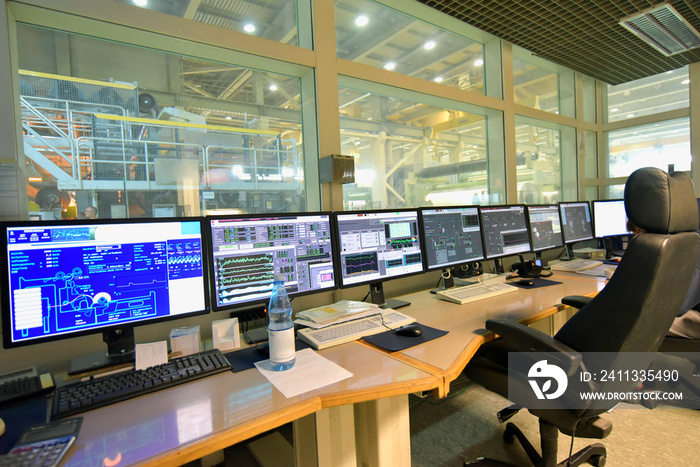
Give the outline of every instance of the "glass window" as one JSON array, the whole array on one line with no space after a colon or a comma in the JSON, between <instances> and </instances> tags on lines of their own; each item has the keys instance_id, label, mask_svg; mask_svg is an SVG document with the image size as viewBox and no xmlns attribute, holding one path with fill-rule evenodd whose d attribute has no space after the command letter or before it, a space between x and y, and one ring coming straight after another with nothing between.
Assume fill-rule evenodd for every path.
<instances>
[{"instance_id":1,"label":"glass window","mask_svg":"<svg viewBox=\"0 0 700 467\"><path fill-rule=\"evenodd\" d=\"M97 207L99 217L195 216L212 213L302 211L306 210L300 102L300 78L287 76L40 28L18 24L18 40L21 92L20 98L31 211L38 211L43 218L82 217L88 205ZM72 65L67 73L65 63Z\"/></svg>"},{"instance_id":2,"label":"glass window","mask_svg":"<svg viewBox=\"0 0 700 467\"><path fill-rule=\"evenodd\" d=\"M444 84L448 86L484 94L484 49L483 44L468 39L375 2L367 0L335 0L335 13L337 54L340 58L390 70L399 73Z\"/></svg>"},{"instance_id":3,"label":"glass window","mask_svg":"<svg viewBox=\"0 0 700 467\"><path fill-rule=\"evenodd\" d=\"M561 135L559 130L533 124L522 118L517 117L516 122L516 161L518 194L517 199L519 203L534 204L551 203L562 201L562 183L561 154L560 147Z\"/></svg>"},{"instance_id":4,"label":"glass window","mask_svg":"<svg viewBox=\"0 0 700 467\"><path fill-rule=\"evenodd\" d=\"M490 155L487 136L489 125L500 125L499 113L476 108L472 111L456 110L405 98L344 87L339 90L342 153L355 156L355 183L343 185L345 210L355 210L406 207L503 203L505 199L502 167L503 155Z\"/></svg>"},{"instance_id":5,"label":"glass window","mask_svg":"<svg viewBox=\"0 0 700 467\"><path fill-rule=\"evenodd\" d=\"M597 132L593 131L585 130L581 133L582 139L579 143L579 151L584 155L585 173L585 177L591 179L597 178L598 174L598 162L597 139Z\"/></svg>"},{"instance_id":6,"label":"glass window","mask_svg":"<svg viewBox=\"0 0 700 467\"><path fill-rule=\"evenodd\" d=\"M122 3L136 6L226 29L232 30L292 45L298 45L297 30L297 18L296 1L291 0L265 0L265 2L245 0L210 1L170 0L116 0Z\"/></svg>"},{"instance_id":7,"label":"glass window","mask_svg":"<svg viewBox=\"0 0 700 467\"><path fill-rule=\"evenodd\" d=\"M682 108L689 106L689 78L687 66L675 70L615 86L607 86L607 120L611 122Z\"/></svg>"},{"instance_id":8,"label":"glass window","mask_svg":"<svg viewBox=\"0 0 700 467\"><path fill-rule=\"evenodd\" d=\"M514 103L536 109L558 114L560 113L560 95L559 76L556 72L544 67L535 64L516 56L513 58L514 74L515 98Z\"/></svg>"},{"instance_id":9,"label":"glass window","mask_svg":"<svg viewBox=\"0 0 700 467\"><path fill-rule=\"evenodd\" d=\"M583 104L583 117L585 122L596 123L597 116L596 95L596 80L587 76L582 76Z\"/></svg>"},{"instance_id":10,"label":"glass window","mask_svg":"<svg viewBox=\"0 0 700 467\"><path fill-rule=\"evenodd\" d=\"M635 170L642 167L656 167L667 171L669 164L673 164L676 171L689 171L691 159L690 150L690 130L688 118L682 118L607 132L607 136L609 156L609 177L627 177Z\"/></svg>"}]
</instances>

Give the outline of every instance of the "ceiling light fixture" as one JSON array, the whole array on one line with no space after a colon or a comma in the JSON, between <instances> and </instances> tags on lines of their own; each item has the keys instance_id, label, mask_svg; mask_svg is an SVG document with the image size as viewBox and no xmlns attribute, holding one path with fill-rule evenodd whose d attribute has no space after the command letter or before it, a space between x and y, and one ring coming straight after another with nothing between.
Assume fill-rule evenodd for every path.
<instances>
[{"instance_id":1,"label":"ceiling light fixture","mask_svg":"<svg viewBox=\"0 0 700 467\"><path fill-rule=\"evenodd\" d=\"M682 81L681 84L686 85L690 83L690 80L688 79L686 79Z\"/></svg>"},{"instance_id":2,"label":"ceiling light fixture","mask_svg":"<svg viewBox=\"0 0 700 467\"><path fill-rule=\"evenodd\" d=\"M474 61L474 66L482 66L484 62L483 59L478 59Z\"/></svg>"},{"instance_id":3,"label":"ceiling light fixture","mask_svg":"<svg viewBox=\"0 0 700 467\"><path fill-rule=\"evenodd\" d=\"M424 44L424 48L427 50L432 50L436 45L435 41L430 40L432 41L428 41Z\"/></svg>"},{"instance_id":4,"label":"ceiling light fixture","mask_svg":"<svg viewBox=\"0 0 700 467\"><path fill-rule=\"evenodd\" d=\"M272 91L276 91L278 89L276 85L275 84L271 84L269 87L269 90Z\"/></svg>"},{"instance_id":5,"label":"ceiling light fixture","mask_svg":"<svg viewBox=\"0 0 700 467\"><path fill-rule=\"evenodd\" d=\"M384 69L388 70L390 71L395 69L396 65L394 62L389 62L384 65Z\"/></svg>"},{"instance_id":6,"label":"ceiling light fixture","mask_svg":"<svg viewBox=\"0 0 700 467\"><path fill-rule=\"evenodd\" d=\"M133 3L138 6L143 7L145 7L147 4L148 3L147 0L133 0Z\"/></svg>"},{"instance_id":7,"label":"ceiling light fixture","mask_svg":"<svg viewBox=\"0 0 700 467\"><path fill-rule=\"evenodd\" d=\"M439 83L441 83L442 82L444 78L442 76L438 76L434 78L434 82Z\"/></svg>"},{"instance_id":8,"label":"ceiling light fixture","mask_svg":"<svg viewBox=\"0 0 700 467\"><path fill-rule=\"evenodd\" d=\"M627 113L627 118L631 118L634 117L634 114L632 113L628 114Z\"/></svg>"},{"instance_id":9,"label":"ceiling light fixture","mask_svg":"<svg viewBox=\"0 0 700 467\"><path fill-rule=\"evenodd\" d=\"M244 31L251 33L255 32L256 28L252 23L249 23L244 25Z\"/></svg>"},{"instance_id":10,"label":"ceiling light fixture","mask_svg":"<svg viewBox=\"0 0 700 467\"><path fill-rule=\"evenodd\" d=\"M369 21L367 16L361 15L356 18L355 21L356 26L361 27L365 26L367 25Z\"/></svg>"}]
</instances>

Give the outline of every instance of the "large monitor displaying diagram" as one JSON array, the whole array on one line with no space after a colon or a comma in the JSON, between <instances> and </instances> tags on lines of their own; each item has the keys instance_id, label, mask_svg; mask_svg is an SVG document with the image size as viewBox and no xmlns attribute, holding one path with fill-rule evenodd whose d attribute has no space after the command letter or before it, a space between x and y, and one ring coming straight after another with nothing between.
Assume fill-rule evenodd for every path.
<instances>
[{"instance_id":1,"label":"large monitor displaying diagram","mask_svg":"<svg viewBox=\"0 0 700 467\"><path fill-rule=\"evenodd\" d=\"M534 252L540 252L545 250L564 246L559 210L555 203L550 205L533 205L527 206L530 234Z\"/></svg>"},{"instance_id":2,"label":"large monitor displaying diagram","mask_svg":"<svg viewBox=\"0 0 700 467\"><path fill-rule=\"evenodd\" d=\"M373 302L384 305L382 285L383 281L411 274L423 272L423 262L418 223L418 210L388 210L371 212L341 212L334 215L339 244L340 286L345 287L363 284L372 284ZM393 304L394 309L399 304Z\"/></svg>"},{"instance_id":3,"label":"large monitor displaying diagram","mask_svg":"<svg viewBox=\"0 0 700 467\"><path fill-rule=\"evenodd\" d=\"M593 231L589 203L586 201L581 201L577 202L560 202L559 206L561 218L564 243L569 244L580 241L589 240L593 238Z\"/></svg>"},{"instance_id":4,"label":"large monitor displaying diagram","mask_svg":"<svg viewBox=\"0 0 700 467\"><path fill-rule=\"evenodd\" d=\"M11 222L2 224L5 241L1 242L6 263L2 270L2 308L4 347L10 347L72 337L90 333L103 332L109 348L108 353L130 354L133 350L133 326L178 318L209 312L202 240L202 225L199 219L170 219L140 220ZM98 367L102 363L90 362L90 366Z\"/></svg>"},{"instance_id":5,"label":"large monitor displaying diagram","mask_svg":"<svg viewBox=\"0 0 700 467\"><path fill-rule=\"evenodd\" d=\"M529 235L524 205L507 205L505 206L493 206L481 207L481 215L484 237L486 259L493 259L532 251Z\"/></svg>"},{"instance_id":6,"label":"large monitor displaying diagram","mask_svg":"<svg viewBox=\"0 0 700 467\"><path fill-rule=\"evenodd\" d=\"M329 213L301 213L291 214L220 217L207 218L211 248L211 283L212 303L215 311L232 311L234 307L250 304L267 302L272 292L274 274L279 273L285 275L285 286L290 296L329 290L336 287L333 257L333 244Z\"/></svg>"},{"instance_id":7,"label":"large monitor displaying diagram","mask_svg":"<svg viewBox=\"0 0 700 467\"><path fill-rule=\"evenodd\" d=\"M466 207L420 208L421 215L426 267L430 270L448 267L474 261L484 260L484 253L479 216L479 208L475 206Z\"/></svg>"}]
</instances>

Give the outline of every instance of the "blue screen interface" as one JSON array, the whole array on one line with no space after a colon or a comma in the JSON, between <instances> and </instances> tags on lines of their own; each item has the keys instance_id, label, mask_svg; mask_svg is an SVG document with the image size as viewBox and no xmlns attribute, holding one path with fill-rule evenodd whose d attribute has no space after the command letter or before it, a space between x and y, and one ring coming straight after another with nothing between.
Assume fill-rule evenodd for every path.
<instances>
[{"instance_id":1,"label":"blue screen interface","mask_svg":"<svg viewBox=\"0 0 700 467\"><path fill-rule=\"evenodd\" d=\"M12 342L21 342L122 325L131 325L141 322L206 310L205 272L203 267L201 225L199 221L170 222L110 223L83 225L25 225L7 228L7 261L10 296L10 318Z\"/></svg>"}]
</instances>

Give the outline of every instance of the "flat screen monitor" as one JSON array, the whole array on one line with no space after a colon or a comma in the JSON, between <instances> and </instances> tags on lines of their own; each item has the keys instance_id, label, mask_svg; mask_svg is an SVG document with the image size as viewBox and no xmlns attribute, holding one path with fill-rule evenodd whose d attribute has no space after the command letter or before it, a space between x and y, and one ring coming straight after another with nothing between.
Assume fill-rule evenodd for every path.
<instances>
[{"instance_id":1,"label":"flat screen monitor","mask_svg":"<svg viewBox=\"0 0 700 467\"><path fill-rule=\"evenodd\" d=\"M371 290L373 303L389 306L395 308L402 305L394 302L390 305L384 301L382 282L388 280L424 271L417 210L388 210L368 212L340 212L334 214L335 226L339 243L340 286L346 287L364 284L372 284Z\"/></svg>"},{"instance_id":2,"label":"flat screen monitor","mask_svg":"<svg viewBox=\"0 0 700 467\"><path fill-rule=\"evenodd\" d=\"M585 201L580 202L563 202L559 203L560 214L561 218L563 238L566 244L592 239L593 237L592 221L591 219L589 203Z\"/></svg>"},{"instance_id":3,"label":"flat screen monitor","mask_svg":"<svg viewBox=\"0 0 700 467\"><path fill-rule=\"evenodd\" d=\"M210 282L213 310L218 311L243 311L246 306L267 303L272 291L274 274L283 274L286 289L290 297L298 295L330 290L336 288L333 254L334 243L331 232L330 217L329 213L300 213L292 214L241 215L225 217L209 217L206 221L208 225L208 239L211 245Z\"/></svg>"},{"instance_id":4,"label":"flat screen monitor","mask_svg":"<svg viewBox=\"0 0 700 467\"><path fill-rule=\"evenodd\" d=\"M425 254L425 266L429 270L444 268L484 259L484 251L479 216L479 207L465 207L421 208L420 212Z\"/></svg>"},{"instance_id":5,"label":"flat screen monitor","mask_svg":"<svg viewBox=\"0 0 700 467\"><path fill-rule=\"evenodd\" d=\"M592 202L593 226L593 230L596 238L605 238L631 235L631 233L627 228L627 218L624 204L624 200L597 200Z\"/></svg>"},{"instance_id":6,"label":"flat screen monitor","mask_svg":"<svg viewBox=\"0 0 700 467\"><path fill-rule=\"evenodd\" d=\"M482 206L480 210L484 241L485 259L494 259L512 255L517 255L532 251L531 242L528 229L525 205L508 205L504 206Z\"/></svg>"},{"instance_id":7,"label":"flat screen monitor","mask_svg":"<svg viewBox=\"0 0 700 467\"><path fill-rule=\"evenodd\" d=\"M165 219L66 221L18 221L0 224L6 241L1 243L6 264L2 269L2 310L4 346L11 347L32 344L101 332L108 345L108 352L81 358L71 363L70 374L134 360L134 326L207 313L209 308L201 219Z\"/></svg>"},{"instance_id":8,"label":"flat screen monitor","mask_svg":"<svg viewBox=\"0 0 700 467\"><path fill-rule=\"evenodd\" d=\"M564 246L559 210L555 203L550 205L532 205L527 207L530 234L532 242L533 251L537 253L546 250Z\"/></svg>"}]
</instances>

